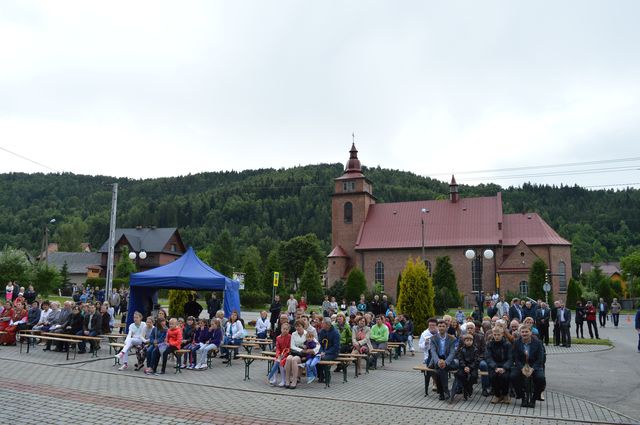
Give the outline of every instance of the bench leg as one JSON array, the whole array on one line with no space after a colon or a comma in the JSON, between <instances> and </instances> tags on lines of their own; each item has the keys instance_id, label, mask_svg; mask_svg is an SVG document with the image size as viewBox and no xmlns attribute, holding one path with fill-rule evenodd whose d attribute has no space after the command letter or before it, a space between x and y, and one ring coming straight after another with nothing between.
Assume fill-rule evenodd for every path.
<instances>
[{"instance_id":1,"label":"bench leg","mask_svg":"<svg viewBox=\"0 0 640 425\"><path fill-rule=\"evenodd\" d=\"M331 377L331 367L328 365L324 365L324 374L325 384L325 388L329 388L330 387Z\"/></svg>"},{"instance_id":2,"label":"bench leg","mask_svg":"<svg viewBox=\"0 0 640 425\"><path fill-rule=\"evenodd\" d=\"M245 363L245 376L244 380L250 380L250 366L253 362L253 359L244 359Z\"/></svg>"},{"instance_id":3,"label":"bench leg","mask_svg":"<svg viewBox=\"0 0 640 425\"><path fill-rule=\"evenodd\" d=\"M424 378L425 392L425 397L429 396L428 395L429 383L429 375L427 371L423 371Z\"/></svg>"},{"instance_id":4,"label":"bench leg","mask_svg":"<svg viewBox=\"0 0 640 425\"><path fill-rule=\"evenodd\" d=\"M343 383L346 383L347 381L347 371L349 363L343 363L342 367L343 373Z\"/></svg>"},{"instance_id":5,"label":"bench leg","mask_svg":"<svg viewBox=\"0 0 640 425\"><path fill-rule=\"evenodd\" d=\"M267 376L268 376L273 366L274 362L274 360L268 360L267 363Z\"/></svg>"}]
</instances>

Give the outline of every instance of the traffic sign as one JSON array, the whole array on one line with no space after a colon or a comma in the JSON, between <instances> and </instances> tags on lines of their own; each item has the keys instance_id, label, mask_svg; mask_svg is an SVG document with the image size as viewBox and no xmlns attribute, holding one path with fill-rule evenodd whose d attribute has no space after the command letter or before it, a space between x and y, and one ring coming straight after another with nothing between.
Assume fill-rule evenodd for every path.
<instances>
[{"instance_id":1,"label":"traffic sign","mask_svg":"<svg viewBox=\"0 0 640 425\"><path fill-rule=\"evenodd\" d=\"M279 272L274 272L273 279L273 285L274 287L278 287L279 283Z\"/></svg>"}]
</instances>

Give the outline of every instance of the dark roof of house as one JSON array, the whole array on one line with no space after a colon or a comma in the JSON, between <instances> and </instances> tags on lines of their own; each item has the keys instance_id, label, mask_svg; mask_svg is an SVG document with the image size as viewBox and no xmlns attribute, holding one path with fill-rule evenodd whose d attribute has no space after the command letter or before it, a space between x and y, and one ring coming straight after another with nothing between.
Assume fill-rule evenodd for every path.
<instances>
[{"instance_id":1,"label":"dark roof of house","mask_svg":"<svg viewBox=\"0 0 640 425\"><path fill-rule=\"evenodd\" d=\"M69 274L87 274L87 267L92 266L99 266L101 262L101 253L83 252L54 252L49 254L48 255L48 263L54 266L60 270L66 261Z\"/></svg>"},{"instance_id":2,"label":"dark roof of house","mask_svg":"<svg viewBox=\"0 0 640 425\"><path fill-rule=\"evenodd\" d=\"M622 275L619 262L607 262L605 263L599 263L597 264L600 268L602 272L605 276L611 277L615 273ZM591 272L595 267L596 264L592 263L580 263L580 273L582 274Z\"/></svg>"},{"instance_id":3,"label":"dark roof of house","mask_svg":"<svg viewBox=\"0 0 640 425\"><path fill-rule=\"evenodd\" d=\"M116 229L115 234L115 241L116 243L124 236L131 246L132 250L137 252L141 251L152 252L162 252L168 241L177 230L174 226L173 228L128 228ZM97 252L108 252L108 240L106 240Z\"/></svg>"},{"instance_id":4,"label":"dark roof of house","mask_svg":"<svg viewBox=\"0 0 640 425\"><path fill-rule=\"evenodd\" d=\"M376 204L370 206L365 222L360 230L355 250L418 248L422 246L422 220L424 220L425 247L442 247L487 245L492 246L502 245L515 246L522 240L529 245L571 245L568 241L562 238L536 214L513 214L503 215L501 192L492 197L463 198L454 203L449 200L437 200ZM429 212L423 213L423 208Z\"/></svg>"}]
</instances>

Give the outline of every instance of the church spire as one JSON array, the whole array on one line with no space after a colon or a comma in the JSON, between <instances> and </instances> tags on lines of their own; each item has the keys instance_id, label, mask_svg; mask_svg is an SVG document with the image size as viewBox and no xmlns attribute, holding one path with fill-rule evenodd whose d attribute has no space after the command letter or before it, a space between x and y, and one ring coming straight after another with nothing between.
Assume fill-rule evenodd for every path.
<instances>
[{"instance_id":1,"label":"church spire","mask_svg":"<svg viewBox=\"0 0 640 425\"><path fill-rule=\"evenodd\" d=\"M452 177L451 181L449 185L450 191L450 202L454 203L458 202L459 198L458 185L455 179L454 175L452 175Z\"/></svg>"},{"instance_id":2,"label":"church spire","mask_svg":"<svg viewBox=\"0 0 640 425\"><path fill-rule=\"evenodd\" d=\"M355 146L355 140L353 140L350 152L350 157L346 165L345 173L354 172L361 173L361 164L358 158L358 152ZM354 139L354 134L352 134L353 139Z\"/></svg>"}]
</instances>

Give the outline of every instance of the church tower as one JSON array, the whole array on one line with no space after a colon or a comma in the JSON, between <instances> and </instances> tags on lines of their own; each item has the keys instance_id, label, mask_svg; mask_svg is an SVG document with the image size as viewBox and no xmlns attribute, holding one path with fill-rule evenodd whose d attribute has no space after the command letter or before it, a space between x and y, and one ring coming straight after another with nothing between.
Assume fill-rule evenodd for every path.
<instances>
[{"instance_id":1,"label":"church tower","mask_svg":"<svg viewBox=\"0 0 640 425\"><path fill-rule=\"evenodd\" d=\"M375 198L372 193L372 184L362 173L361 165L354 142L350 151L350 157L346 165L343 175L335 179L334 192L332 196L332 250L328 257L327 279L329 287L337 280L346 278L351 269L357 264L356 253L355 249L358 236L361 228L365 221L370 206L375 203Z\"/></svg>"}]
</instances>

